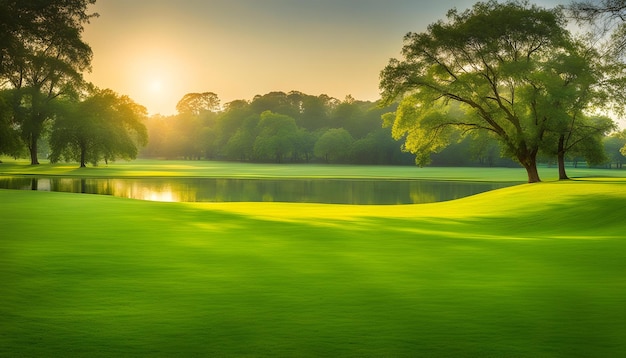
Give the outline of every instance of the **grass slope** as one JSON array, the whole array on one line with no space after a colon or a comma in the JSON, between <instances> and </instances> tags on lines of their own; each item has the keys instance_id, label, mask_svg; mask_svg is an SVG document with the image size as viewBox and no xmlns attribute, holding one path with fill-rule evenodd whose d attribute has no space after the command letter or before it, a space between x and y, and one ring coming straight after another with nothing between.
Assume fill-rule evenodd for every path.
<instances>
[{"instance_id":1,"label":"grass slope","mask_svg":"<svg viewBox=\"0 0 626 358\"><path fill-rule=\"evenodd\" d=\"M266 203L158 203L88 195L0 190L0 291L0 356L377 356L410 356L605 357L626 355L626 240L624 235L626 210L626 180L521 185L450 202L403 206L362 206Z\"/></svg>"}]
</instances>

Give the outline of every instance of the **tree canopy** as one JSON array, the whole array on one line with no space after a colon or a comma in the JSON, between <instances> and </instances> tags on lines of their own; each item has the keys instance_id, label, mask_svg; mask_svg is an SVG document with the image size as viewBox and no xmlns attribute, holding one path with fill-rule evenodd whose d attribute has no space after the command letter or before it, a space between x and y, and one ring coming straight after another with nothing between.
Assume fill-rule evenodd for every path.
<instances>
[{"instance_id":1,"label":"tree canopy","mask_svg":"<svg viewBox=\"0 0 626 358\"><path fill-rule=\"evenodd\" d=\"M386 124L391 125L394 138L406 138L405 149L416 154L418 164L427 164L431 153L440 151L448 145L458 129L466 133L483 130L501 142L507 154L520 163L527 170L529 182L540 181L537 169L537 156L550 131L566 130L560 128L586 107L592 97L586 94L597 79L588 71L572 65L585 62L585 49L576 43L565 28L565 17L560 9L545 9L525 2L511 1L503 3L489 1L476 3L472 8L462 12L453 9L448 12L446 21L440 20L430 25L425 33L407 33L402 53L404 60L392 59L381 75L381 86L384 103L400 100L398 111L386 117ZM588 83L580 79L592 76Z\"/></svg>"},{"instance_id":2,"label":"tree canopy","mask_svg":"<svg viewBox=\"0 0 626 358\"><path fill-rule=\"evenodd\" d=\"M220 102L219 98L216 93L210 92L205 92L203 93L189 93L183 96L183 98L177 103L176 108L179 113L183 114L187 114L198 115L206 111L215 111L219 110Z\"/></svg>"},{"instance_id":3,"label":"tree canopy","mask_svg":"<svg viewBox=\"0 0 626 358\"><path fill-rule=\"evenodd\" d=\"M65 102L54 123L50 141L52 151L50 157L51 162L56 162L62 160L79 162L81 167L85 167L87 162L95 165L100 161L110 162L117 158L128 159L133 159L137 156L138 146L147 144L147 132L143 121L147 114L145 107L137 104L126 96L121 96L110 90L96 90L93 95L81 102Z\"/></svg>"},{"instance_id":4,"label":"tree canopy","mask_svg":"<svg viewBox=\"0 0 626 358\"><path fill-rule=\"evenodd\" d=\"M37 144L47 121L54 117L53 101L62 96L74 96L84 84L82 72L89 69L92 57L92 49L82 38L83 27L95 14L87 14L87 5L94 4L95 0L23 1L8 0L0 2L0 76L9 83L11 91L11 110L12 122L30 151L31 164L38 164L37 151Z\"/></svg>"}]
</instances>

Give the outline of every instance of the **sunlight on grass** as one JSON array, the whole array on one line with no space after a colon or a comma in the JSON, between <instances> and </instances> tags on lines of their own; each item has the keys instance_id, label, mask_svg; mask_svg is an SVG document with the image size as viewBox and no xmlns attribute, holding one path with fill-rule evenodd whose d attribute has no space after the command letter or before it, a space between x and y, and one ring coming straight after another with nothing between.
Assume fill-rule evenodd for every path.
<instances>
[{"instance_id":1,"label":"sunlight on grass","mask_svg":"<svg viewBox=\"0 0 626 358\"><path fill-rule=\"evenodd\" d=\"M4 230L0 244L0 356L46 356L71 355L96 357L119 356L340 356L624 356L626 287L622 276L626 269L623 219L626 215L626 180L607 179L518 185L453 201L420 205L366 206L280 203L183 203L149 202L102 196L44 192L0 190L0 222Z\"/></svg>"}]
</instances>

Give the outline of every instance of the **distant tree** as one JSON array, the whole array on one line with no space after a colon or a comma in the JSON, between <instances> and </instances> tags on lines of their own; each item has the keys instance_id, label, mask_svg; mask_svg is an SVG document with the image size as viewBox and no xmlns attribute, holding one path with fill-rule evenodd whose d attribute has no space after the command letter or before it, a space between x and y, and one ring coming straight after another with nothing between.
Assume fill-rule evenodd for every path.
<instances>
[{"instance_id":1,"label":"distant tree","mask_svg":"<svg viewBox=\"0 0 626 358\"><path fill-rule=\"evenodd\" d=\"M238 160L252 160L255 156L254 149L257 127L259 120L258 116L249 116L244 122L228 140L224 148L224 153L227 159Z\"/></svg>"},{"instance_id":2,"label":"distant tree","mask_svg":"<svg viewBox=\"0 0 626 358\"><path fill-rule=\"evenodd\" d=\"M263 159L272 159L279 163L281 163L287 155L291 154L295 149L295 144L297 137L297 127L294 118L289 116L275 113L270 111L266 111L261 114L257 132L258 134L254 142L254 151L257 157Z\"/></svg>"},{"instance_id":3,"label":"distant tree","mask_svg":"<svg viewBox=\"0 0 626 358\"><path fill-rule=\"evenodd\" d=\"M298 99L296 103L294 103L300 110L299 115L295 117L298 126L303 128L309 131L313 131L330 126L330 120L329 113L331 110L334 99L326 95L314 96L300 93L297 97L294 96L292 91L289 96L294 99Z\"/></svg>"},{"instance_id":4,"label":"distant tree","mask_svg":"<svg viewBox=\"0 0 626 358\"><path fill-rule=\"evenodd\" d=\"M202 127L200 134L199 132L201 149L206 159L214 159L218 156L217 137L217 129L213 126Z\"/></svg>"},{"instance_id":5,"label":"distant tree","mask_svg":"<svg viewBox=\"0 0 626 358\"><path fill-rule=\"evenodd\" d=\"M271 92L264 95L257 95L250 103L250 109L255 113L261 114L266 111L270 111L274 113L286 115L295 119L300 114L300 109L295 101L287 94L283 92Z\"/></svg>"},{"instance_id":6,"label":"distant tree","mask_svg":"<svg viewBox=\"0 0 626 358\"><path fill-rule=\"evenodd\" d=\"M171 134L175 136L177 143L176 157L182 157L189 160L198 159L202 156L202 149L203 145L202 140L202 131L205 126L199 115L195 115L191 113L180 113L172 118L171 128L172 132Z\"/></svg>"},{"instance_id":7,"label":"distant tree","mask_svg":"<svg viewBox=\"0 0 626 358\"><path fill-rule=\"evenodd\" d=\"M217 112L220 108L220 101L218 95L212 92L204 92L202 93L188 93L177 103L176 108L180 114L189 114L198 116L204 112Z\"/></svg>"},{"instance_id":8,"label":"distant tree","mask_svg":"<svg viewBox=\"0 0 626 358\"><path fill-rule=\"evenodd\" d=\"M400 164L397 157L401 155L399 143L393 140L393 139L388 128L380 128L375 131L371 132L365 137L354 141L351 146L350 162L357 164Z\"/></svg>"},{"instance_id":9,"label":"distant tree","mask_svg":"<svg viewBox=\"0 0 626 358\"><path fill-rule=\"evenodd\" d=\"M240 129L229 139L224 149L224 154L227 159L244 161L244 160L252 158L253 154L253 148L254 138L252 134L243 129Z\"/></svg>"},{"instance_id":10,"label":"distant tree","mask_svg":"<svg viewBox=\"0 0 626 358\"><path fill-rule=\"evenodd\" d=\"M615 163L617 169L621 169L626 161L626 154L623 149L626 145L626 130L619 132L614 133L604 138L604 144L605 150L607 154L610 168L611 163Z\"/></svg>"},{"instance_id":11,"label":"distant tree","mask_svg":"<svg viewBox=\"0 0 626 358\"><path fill-rule=\"evenodd\" d=\"M537 169L537 155L551 119L536 110L537 97L545 87L540 75L551 71L550 62L554 55L569 50L569 35L565 28L565 20L559 9L547 10L524 2L510 1L503 3L490 1L476 3L472 8L461 13L456 10L448 11L448 22L440 21L430 25L425 33L408 33L403 50L404 61L392 60L382 72L381 81L384 103L391 103L400 97L400 106L394 116L386 116L386 122L393 125L393 137L406 139L405 149L416 154L417 164L428 163L430 153L438 151L448 145L455 128L466 132L485 131L492 133L501 141L507 153L526 169L529 183L540 181ZM458 103L465 114L460 116L451 113L449 104L453 102Z\"/></svg>"},{"instance_id":12,"label":"distant tree","mask_svg":"<svg viewBox=\"0 0 626 358\"><path fill-rule=\"evenodd\" d=\"M83 85L82 72L89 69L92 56L91 48L82 39L83 26L95 15L86 14L87 5L95 3L95 0L24 1L7 0L0 2L0 71L0 77L7 80L12 91L13 121L30 152L31 164L38 164L37 146L46 122L53 118L53 102L57 97L69 95Z\"/></svg>"},{"instance_id":13,"label":"distant tree","mask_svg":"<svg viewBox=\"0 0 626 358\"><path fill-rule=\"evenodd\" d=\"M354 140L348 131L342 128L334 128L328 130L320 136L315 145L314 150L315 155L328 163L335 162L342 162L347 160L351 152L351 147Z\"/></svg>"},{"instance_id":14,"label":"distant tree","mask_svg":"<svg viewBox=\"0 0 626 358\"><path fill-rule=\"evenodd\" d=\"M297 162L303 160L308 163L313 157L314 155L314 150L315 144L318 139L319 135L319 131L314 132L310 132L303 128L299 128L295 134L294 148L293 155L293 161Z\"/></svg>"},{"instance_id":15,"label":"distant tree","mask_svg":"<svg viewBox=\"0 0 626 358\"><path fill-rule=\"evenodd\" d=\"M146 125L149 141L147 145L141 149L139 156L153 158L172 158L170 155L170 151L168 148L169 144L170 146L169 135L171 131L169 127L170 122L168 117L158 114L146 118L145 125Z\"/></svg>"},{"instance_id":16,"label":"distant tree","mask_svg":"<svg viewBox=\"0 0 626 358\"><path fill-rule=\"evenodd\" d=\"M252 111L248 102L243 100L238 100L226 104L224 110L216 119L215 129L216 131L216 142L215 144L219 151L218 155L224 156L230 159L240 159L238 154L235 158L226 153L229 146L227 144L235 134L239 131L241 127L245 126L247 131L252 132L251 126L255 128L258 121L258 116ZM253 142L249 145L251 146Z\"/></svg>"},{"instance_id":17,"label":"distant tree","mask_svg":"<svg viewBox=\"0 0 626 358\"><path fill-rule=\"evenodd\" d=\"M79 103L69 102L63 103L64 109L59 111L51 133L50 143L52 152L50 156L51 162L56 162L63 159L67 161L78 161L81 167L85 167L87 162L95 165L102 160L106 162L113 161L117 158L134 159L137 155L139 145L145 145L147 141L147 131L143 122L147 112L144 107L135 103L128 96L121 96L110 90L97 90L94 95Z\"/></svg>"}]
</instances>

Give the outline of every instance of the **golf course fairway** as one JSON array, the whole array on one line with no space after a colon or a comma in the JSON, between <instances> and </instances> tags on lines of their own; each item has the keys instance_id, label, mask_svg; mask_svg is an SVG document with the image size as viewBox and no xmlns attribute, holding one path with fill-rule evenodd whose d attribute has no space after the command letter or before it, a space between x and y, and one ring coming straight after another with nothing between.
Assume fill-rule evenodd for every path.
<instances>
[{"instance_id":1,"label":"golf course fairway","mask_svg":"<svg viewBox=\"0 0 626 358\"><path fill-rule=\"evenodd\" d=\"M626 179L610 178L519 185L448 202L416 205L365 206L286 203L161 203L82 194L0 190L0 357L123 357L127 356L176 357L626 357Z\"/></svg>"}]
</instances>

